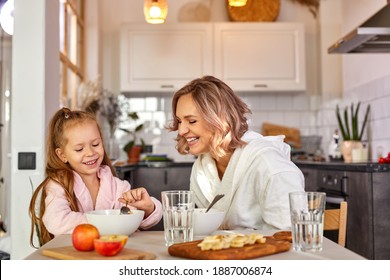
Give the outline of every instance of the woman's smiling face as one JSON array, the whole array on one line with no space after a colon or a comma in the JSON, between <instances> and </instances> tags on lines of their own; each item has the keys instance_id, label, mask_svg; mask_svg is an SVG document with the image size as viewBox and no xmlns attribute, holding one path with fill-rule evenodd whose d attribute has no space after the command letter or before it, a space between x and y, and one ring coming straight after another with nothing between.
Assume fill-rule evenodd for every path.
<instances>
[{"instance_id":1,"label":"woman's smiling face","mask_svg":"<svg viewBox=\"0 0 390 280\"><path fill-rule=\"evenodd\" d=\"M176 108L176 117L179 123L178 130L178 134L186 139L188 144L189 149L189 153L193 155L198 155L210 152L210 141L212 136L212 132L209 128L205 120L197 109L190 93L185 95L181 96L178 100Z\"/></svg>"}]
</instances>

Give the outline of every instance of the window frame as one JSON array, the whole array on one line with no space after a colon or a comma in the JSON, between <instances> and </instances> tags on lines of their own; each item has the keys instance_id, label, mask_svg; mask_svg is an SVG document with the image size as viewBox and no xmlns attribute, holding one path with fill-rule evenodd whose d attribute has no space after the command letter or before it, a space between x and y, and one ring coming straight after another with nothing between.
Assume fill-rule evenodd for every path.
<instances>
[{"instance_id":1,"label":"window frame","mask_svg":"<svg viewBox=\"0 0 390 280\"><path fill-rule=\"evenodd\" d=\"M80 83L84 81L85 77L85 61L84 38L85 26L84 22L85 8L85 0L59 0L60 4L59 10L60 16L62 12L64 17L60 17L60 50L59 54L60 64L60 95L61 105L73 109L77 109L77 89Z\"/></svg>"}]
</instances>

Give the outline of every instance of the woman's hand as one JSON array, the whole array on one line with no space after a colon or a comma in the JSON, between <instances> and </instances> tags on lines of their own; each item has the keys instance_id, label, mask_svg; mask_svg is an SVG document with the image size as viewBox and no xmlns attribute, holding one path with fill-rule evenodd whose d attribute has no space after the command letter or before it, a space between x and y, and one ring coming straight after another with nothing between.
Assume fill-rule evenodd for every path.
<instances>
[{"instance_id":1,"label":"woman's hand","mask_svg":"<svg viewBox=\"0 0 390 280\"><path fill-rule=\"evenodd\" d=\"M138 188L132 189L124 193L122 197L118 199L121 203L126 203L126 202L131 206L137 208L137 209L145 211L145 218L149 216L154 210L155 206L146 189L142 187Z\"/></svg>"}]
</instances>

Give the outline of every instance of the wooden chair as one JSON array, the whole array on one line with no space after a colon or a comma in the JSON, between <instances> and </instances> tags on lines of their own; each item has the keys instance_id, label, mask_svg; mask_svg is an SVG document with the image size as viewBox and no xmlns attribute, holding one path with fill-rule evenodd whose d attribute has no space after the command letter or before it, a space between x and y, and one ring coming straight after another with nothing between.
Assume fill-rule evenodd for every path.
<instances>
[{"instance_id":1,"label":"wooden chair","mask_svg":"<svg viewBox=\"0 0 390 280\"><path fill-rule=\"evenodd\" d=\"M331 209L325 210L324 223L324 231L331 230L338 230L338 244L344 247L345 247L346 234L347 216L347 202L343 201L345 202L341 202L340 207L339 209Z\"/></svg>"}]
</instances>

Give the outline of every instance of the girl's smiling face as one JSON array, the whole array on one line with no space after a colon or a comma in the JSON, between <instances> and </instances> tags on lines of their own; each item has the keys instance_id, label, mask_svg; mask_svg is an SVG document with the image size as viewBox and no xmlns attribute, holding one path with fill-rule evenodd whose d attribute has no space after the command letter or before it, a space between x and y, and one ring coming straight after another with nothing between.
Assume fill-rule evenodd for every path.
<instances>
[{"instance_id":1,"label":"girl's smiling face","mask_svg":"<svg viewBox=\"0 0 390 280\"><path fill-rule=\"evenodd\" d=\"M197 109L190 93L185 95L181 96L178 100L176 108L176 117L179 123L178 130L178 134L186 139L188 144L189 149L189 153L193 155L197 155L207 153L210 151L210 143L212 135L212 131L210 131L206 122Z\"/></svg>"},{"instance_id":2,"label":"girl's smiling face","mask_svg":"<svg viewBox=\"0 0 390 280\"><path fill-rule=\"evenodd\" d=\"M68 162L72 169L79 173L81 177L92 175L96 176L97 171L103 160L104 154L104 149L101 137L96 123L90 121L86 121L65 129L64 134L66 145L62 148L57 148L56 151L58 157L64 162Z\"/></svg>"}]
</instances>

